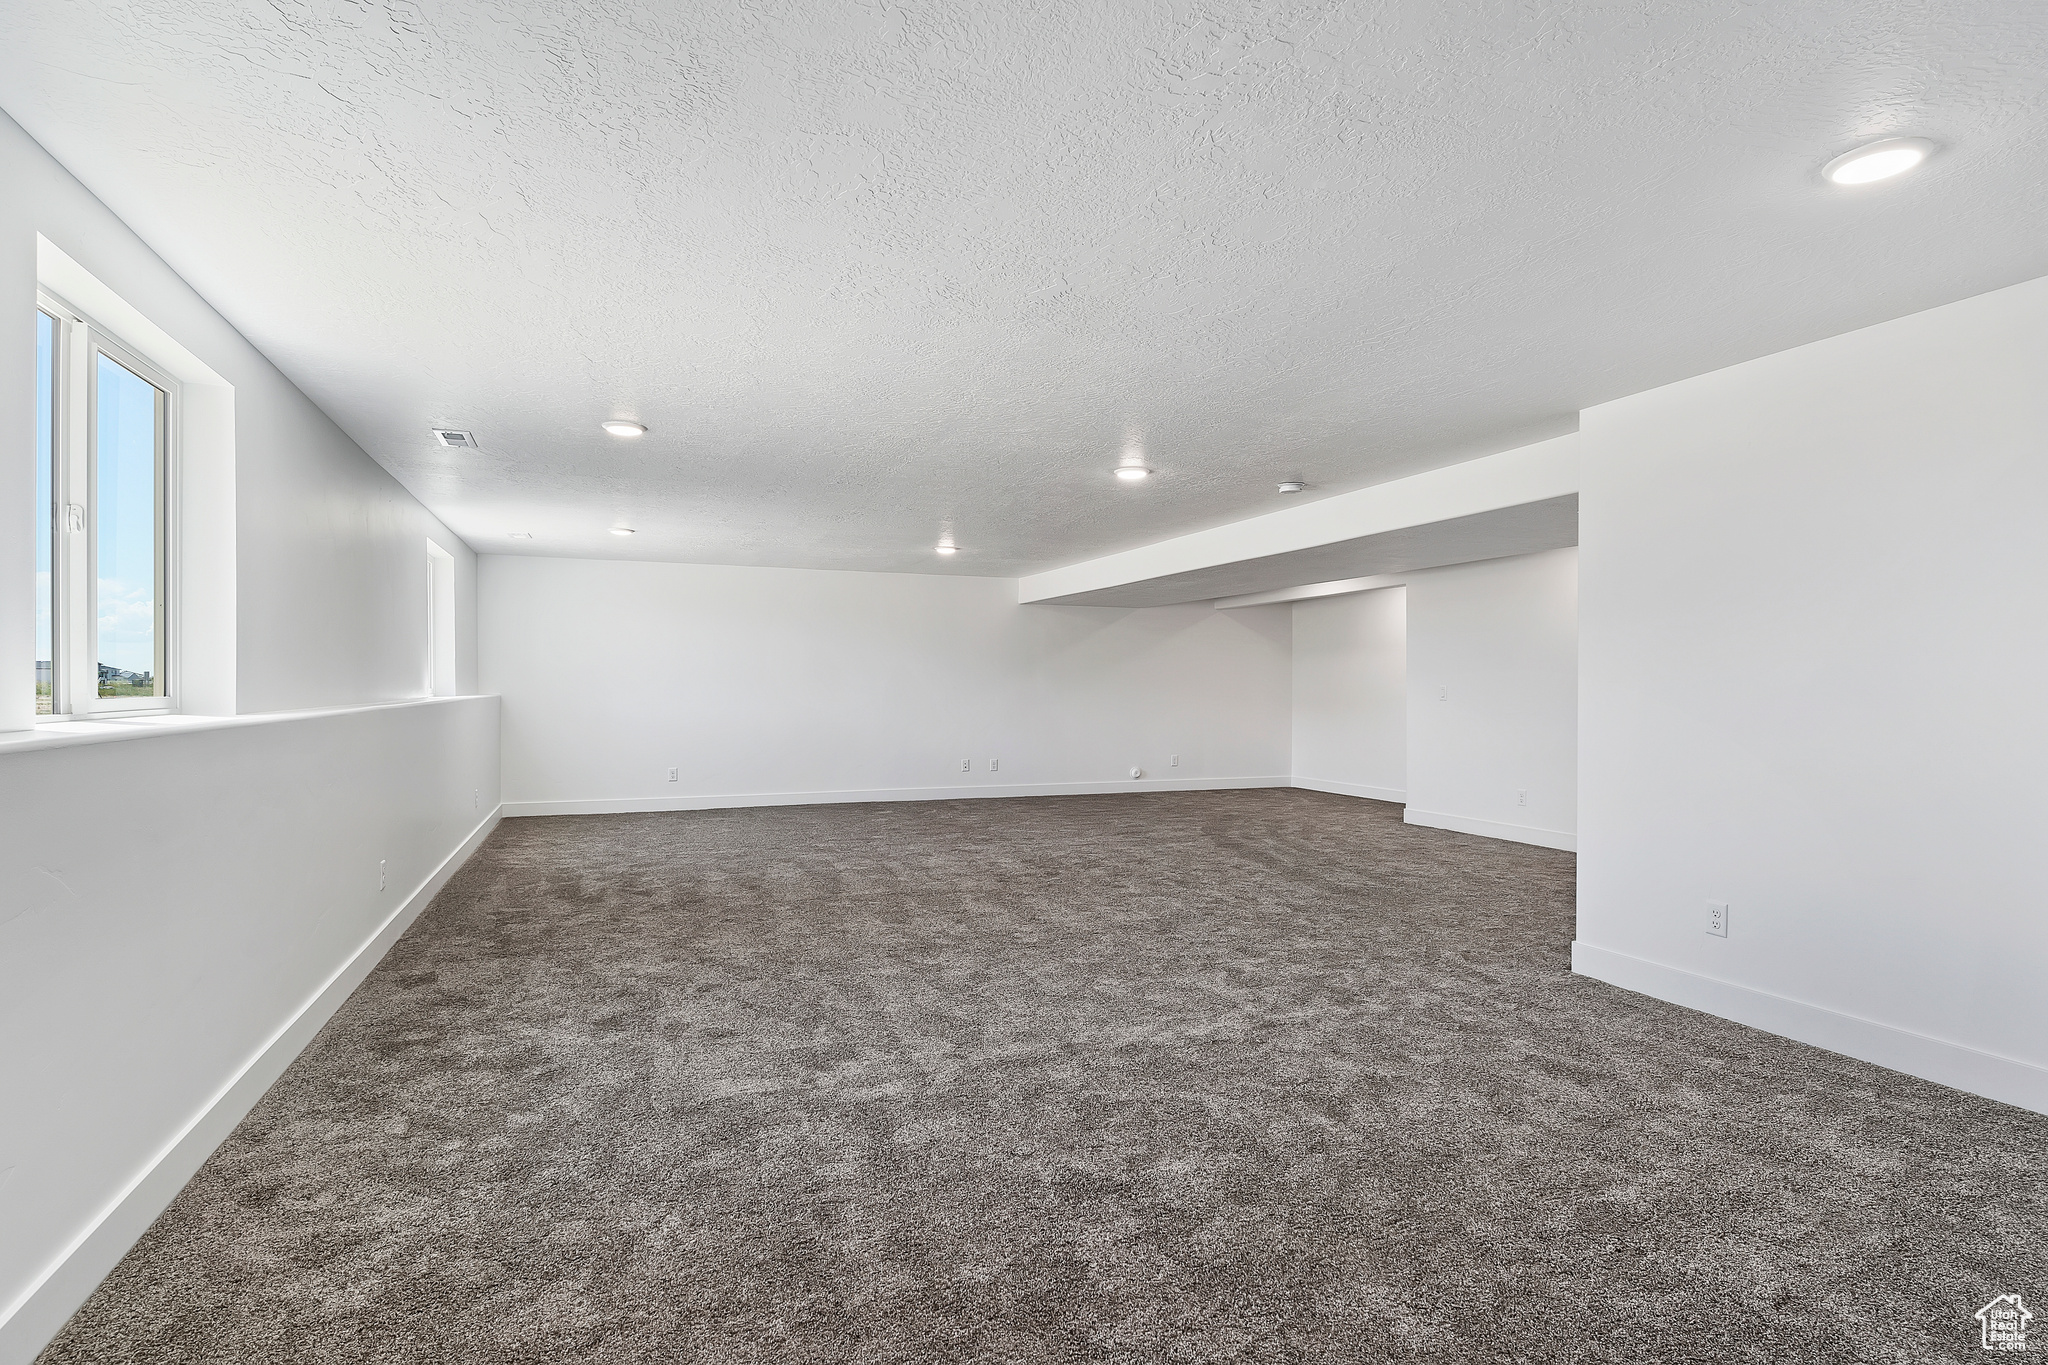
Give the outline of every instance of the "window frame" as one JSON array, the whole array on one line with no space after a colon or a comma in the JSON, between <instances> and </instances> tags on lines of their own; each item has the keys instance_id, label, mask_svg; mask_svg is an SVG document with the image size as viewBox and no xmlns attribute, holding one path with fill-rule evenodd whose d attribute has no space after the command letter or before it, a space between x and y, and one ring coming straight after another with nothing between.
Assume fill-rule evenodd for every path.
<instances>
[{"instance_id":1,"label":"window frame","mask_svg":"<svg viewBox=\"0 0 2048 1365\"><path fill-rule=\"evenodd\" d=\"M37 309L57 322L53 348L51 558L52 714L37 716L38 723L169 712L177 710L176 555L172 540L176 520L179 381L139 350L52 291L38 287ZM153 526L156 587L153 624L154 672L159 694L146 697L99 696L98 619L99 518L97 441L99 362L103 356L157 389Z\"/></svg>"},{"instance_id":2,"label":"window frame","mask_svg":"<svg viewBox=\"0 0 2048 1365\"><path fill-rule=\"evenodd\" d=\"M454 606L455 560L453 554L428 536L426 543L428 606L427 617L428 633L427 646L426 695L431 697L460 695L456 680L456 652L454 638Z\"/></svg>"}]
</instances>

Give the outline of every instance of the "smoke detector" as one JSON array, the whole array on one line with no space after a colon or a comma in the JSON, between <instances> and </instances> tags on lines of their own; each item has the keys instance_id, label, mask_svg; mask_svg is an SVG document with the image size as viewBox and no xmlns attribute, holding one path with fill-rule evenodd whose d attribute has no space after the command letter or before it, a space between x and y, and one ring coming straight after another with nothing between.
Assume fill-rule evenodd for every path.
<instances>
[{"instance_id":1,"label":"smoke detector","mask_svg":"<svg viewBox=\"0 0 2048 1365\"><path fill-rule=\"evenodd\" d=\"M432 429L432 433L441 446L459 448L477 448L477 443L473 433L464 430L448 429Z\"/></svg>"}]
</instances>

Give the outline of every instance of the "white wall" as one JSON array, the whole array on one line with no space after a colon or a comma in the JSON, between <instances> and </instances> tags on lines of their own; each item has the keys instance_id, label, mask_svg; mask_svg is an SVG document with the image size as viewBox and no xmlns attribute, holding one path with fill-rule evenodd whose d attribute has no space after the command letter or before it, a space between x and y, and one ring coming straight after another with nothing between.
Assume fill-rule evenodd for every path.
<instances>
[{"instance_id":1,"label":"white wall","mask_svg":"<svg viewBox=\"0 0 2048 1365\"><path fill-rule=\"evenodd\" d=\"M2048 880L2048 423L2048 280L2044 278L1590 409L1583 424L1583 816L1578 965L1613 981L2010 1101L2048 1111L2048 915L2042 911ZM1702 932L1708 899L1732 906L1728 938Z\"/></svg>"},{"instance_id":2,"label":"white wall","mask_svg":"<svg viewBox=\"0 0 2048 1365\"><path fill-rule=\"evenodd\" d=\"M479 557L482 686L504 697L507 813L682 806L838 794L906 797L1180 785L1285 784L1289 768L1289 619L1286 607L1220 612L1205 605L1160 609L1019 606L1014 580L490 556Z\"/></svg>"},{"instance_id":3,"label":"white wall","mask_svg":"<svg viewBox=\"0 0 2048 1365\"><path fill-rule=\"evenodd\" d=\"M456 556L459 611L473 602L474 556L97 200L9 119L0 117L0 316L32 317L39 233L232 386L232 428L236 600L226 620L237 676L219 689L241 713L379 702L425 694L427 538ZM0 526L28 527L34 515L33 329L0 326ZM0 538L0 732L33 725L33 542L12 532ZM466 621L458 634L461 686L474 688L474 626Z\"/></svg>"},{"instance_id":4,"label":"white wall","mask_svg":"<svg viewBox=\"0 0 2048 1365\"><path fill-rule=\"evenodd\" d=\"M404 926L386 922L424 906L437 871L492 819L498 782L498 703L492 698L461 698L132 733L138 721L0 742L0 1032L0 1348L3 1365L29 1361ZM214 1103L247 1066L241 1085Z\"/></svg>"},{"instance_id":5,"label":"white wall","mask_svg":"<svg viewBox=\"0 0 2048 1365\"><path fill-rule=\"evenodd\" d=\"M0 326L0 529L0 641L0 731L26 728L34 723L35 597L35 475L36 419L34 319L37 247L33 222L25 220L29 200L14 189L41 152L11 121L0 116L0 183L9 187L0 196L0 317L23 319L22 326Z\"/></svg>"},{"instance_id":6,"label":"white wall","mask_svg":"<svg viewBox=\"0 0 2048 1365\"><path fill-rule=\"evenodd\" d=\"M1407 574L1407 821L1567 849L1575 847L1577 786L1577 549L1570 548Z\"/></svg>"},{"instance_id":7,"label":"white wall","mask_svg":"<svg viewBox=\"0 0 2048 1365\"><path fill-rule=\"evenodd\" d=\"M39 256L72 272L64 289L137 344L175 347L174 373L207 380L185 392L180 507L188 569L180 643L197 662L173 684L192 711L220 715L387 702L427 692L429 539L454 556L459 685L474 689L474 556L14 123L0 115L0 315L21 323L0 328L0 1040L0 1365L27 1360L141 1230L382 948L360 949L497 806L497 703L484 698L256 720L140 720L33 728L34 420L32 317ZM378 860L388 861L387 891L375 889ZM302 1011L332 978L336 989Z\"/></svg>"},{"instance_id":8,"label":"white wall","mask_svg":"<svg viewBox=\"0 0 2048 1365\"><path fill-rule=\"evenodd\" d=\"M1406 590L1399 586L1295 603L1292 607L1292 775L1297 786L1381 800L1404 801L1407 783Z\"/></svg>"}]
</instances>

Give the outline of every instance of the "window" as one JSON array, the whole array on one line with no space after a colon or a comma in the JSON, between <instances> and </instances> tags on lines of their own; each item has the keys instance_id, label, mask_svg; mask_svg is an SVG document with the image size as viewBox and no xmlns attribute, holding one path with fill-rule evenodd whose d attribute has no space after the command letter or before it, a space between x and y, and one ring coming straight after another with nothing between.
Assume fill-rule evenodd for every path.
<instances>
[{"instance_id":1,"label":"window","mask_svg":"<svg viewBox=\"0 0 2048 1365\"><path fill-rule=\"evenodd\" d=\"M37 311L37 405L35 534L36 562L36 715L50 715L54 709L53 591L54 585L52 558L57 510L54 494L55 426L55 353L58 325L50 313Z\"/></svg>"},{"instance_id":2,"label":"window","mask_svg":"<svg viewBox=\"0 0 2048 1365\"><path fill-rule=\"evenodd\" d=\"M457 694L454 635L454 557L429 539L426 544L428 601L427 606L428 638L426 691L428 695L447 696Z\"/></svg>"},{"instance_id":3,"label":"window","mask_svg":"<svg viewBox=\"0 0 2048 1365\"><path fill-rule=\"evenodd\" d=\"M38 311L37 710L40 715L83 715L168 708L173 694L169 655L169 500L174 384L109 334L50 294L44 294Z\"/></svg>"}]
</instances>

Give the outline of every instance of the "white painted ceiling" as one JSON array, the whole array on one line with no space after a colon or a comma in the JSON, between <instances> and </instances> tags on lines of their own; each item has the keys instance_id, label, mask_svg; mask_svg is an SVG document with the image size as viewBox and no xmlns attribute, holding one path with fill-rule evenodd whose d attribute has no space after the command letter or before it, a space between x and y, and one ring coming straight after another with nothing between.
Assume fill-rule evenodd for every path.
<instances>
[{"instance_id":1,"label":"white painted ceiling","mask_svg":"<svg viewBox=\"0 0 2048 1365\"><path fill-rule=\"evenodd\" d=\"M1274 508L1282 476L1338 492L1557 432L1584 405L2048 272L2048 5L1997 0L1502 4L1492 0L1263 4L507 3L502 0L6 0L0 102L457 532L483 550L1003 575L1035 571ZM1936 137L1944 150L1912 177L1851 192L1820 183L1816 168L1859 140L1898 133ZM1161 473L1129 488L1106 472L1131 445ZM474 429L477 453L432 445L434 424ZM631 444L596 430L616 414L653 429ZM964 552L939 561L929 547L950 528Z\"/></svg>"}]
</instances>

